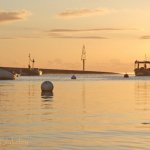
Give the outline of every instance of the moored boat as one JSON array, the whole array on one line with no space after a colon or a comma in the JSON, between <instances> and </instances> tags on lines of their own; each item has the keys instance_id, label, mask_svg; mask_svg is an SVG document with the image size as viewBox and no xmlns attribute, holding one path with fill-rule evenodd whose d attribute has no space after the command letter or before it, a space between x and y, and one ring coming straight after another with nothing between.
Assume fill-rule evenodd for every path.
<instances>
[{"instance_id":1,"label":"moored boat","mask_svg":"<svg viewBox=\"0 0 150 150\"><path fill-rule=\"evenodd\" d=\"M2 69L0 69L0 80L14 80L15 79L15 75L12 73L6 70Z\"/></svg>"},{"instance_id":2,"label":"moored boat","mask_svg":"<svg viewBox=\"0 0 150 150\"><path fill-rule=\"evenodd\" d=\"M42 71L37 68L31 69L27 68L29 69L27 69L22 72L21 71L21 76L38 76L42 75Z\"/></svg>"},{"instance_id":3,"label":"moored boat","mask_svg":"<svg viewBox=\"0 0 150 150\"><path fill-rule=\"evenodd\" d=\"M150 67L147 66L150 65L150 61L137 61L136 59L135 64L134 71L136 76L150 76Z\"/></svg>"},{"instance_id":4,"label":"moored boat","mask_svg":"<svg viewBox=\"0 0 150 150\"><path fill-rule=\"evenodd\" d=\"M72 75L71 79L76 79L76 76L74 75Z\"/></svg>"},{"instance_id":5,"label":"moored boat","mask_svg":"<svg viewBox=\"0 0 150 150\"><path fill-rule=\"evenodd\" d=\"M31 59L30 53L29 55L29 61L28 68L22 71L24 72L21 72L21 76L38 76L42 75L42 71L37 68L34 68L34 66L35 60L33 59ZM29 64L32 63L32 66Z\"/></svg>"},{"instance_id":6,"label":"moored boat","mask_svg":"<svg viewBox=\"0 0 150 150\"><path fill-rule=\"evenodd\" d=\"M124 74L124 78L129 78L129 76L126 72L126 74Z\"/></svg>"}]
</instances>

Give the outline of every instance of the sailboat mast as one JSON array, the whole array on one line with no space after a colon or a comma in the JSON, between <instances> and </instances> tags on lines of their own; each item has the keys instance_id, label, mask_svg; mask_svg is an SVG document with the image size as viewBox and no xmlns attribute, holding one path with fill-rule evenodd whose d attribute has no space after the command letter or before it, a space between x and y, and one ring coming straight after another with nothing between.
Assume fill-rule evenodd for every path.
<instances>
[{"instance_id":1,"label":"sailboat mast","mask_svg":"<svg viewBox=\"0 0 150 150\"><path fill-rule=\"evenodd\" d=\"M85 71L85 59L83 59L83 71Z\"/></svg>"}]
</instances>

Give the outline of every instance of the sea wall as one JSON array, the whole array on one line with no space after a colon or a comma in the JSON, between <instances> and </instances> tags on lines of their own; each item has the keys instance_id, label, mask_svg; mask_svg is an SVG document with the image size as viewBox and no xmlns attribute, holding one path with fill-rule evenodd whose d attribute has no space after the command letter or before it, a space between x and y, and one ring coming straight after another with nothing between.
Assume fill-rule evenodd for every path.
<instances>
[{"instance_id":1,"label":"sea wall","mask_svg":"<svg viewBox=\"0 0 150 150\"><path fill-rule=\"evenodd\" d=\"M43 73L44 74L117 74L119 73L110 72L96 71L89 71L75 70L69 70L55 69L47 69L39 68ZM1 68L9 71L13 73L17 73L20 74L20 73L28 70L28 68L24 68L10 67L0 67Z\"/></svg>"}]
</instances>

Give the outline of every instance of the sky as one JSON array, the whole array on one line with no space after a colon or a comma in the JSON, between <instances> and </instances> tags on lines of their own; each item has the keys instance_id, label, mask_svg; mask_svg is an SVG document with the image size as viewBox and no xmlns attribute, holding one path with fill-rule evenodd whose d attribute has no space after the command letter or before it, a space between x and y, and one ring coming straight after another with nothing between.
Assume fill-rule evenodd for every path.
<instances>
[{"instance_id":1,"label":"sky","mask_svg":"<svg viewBox=\"0 0 150 150\"><path fill-rule=\"evenodd\" d=\"M150 0L0 0L0 51L1 55L0 62L0 66L23 67L28 67L28 56L30 52L31 57L35 59L35 67L42 68L81 70L82 68L81 54L83 45L85 45L86 53L86 70L104 71L123 72L133 72L135 60L150 60Z\"/></svg>"}]
</instances>

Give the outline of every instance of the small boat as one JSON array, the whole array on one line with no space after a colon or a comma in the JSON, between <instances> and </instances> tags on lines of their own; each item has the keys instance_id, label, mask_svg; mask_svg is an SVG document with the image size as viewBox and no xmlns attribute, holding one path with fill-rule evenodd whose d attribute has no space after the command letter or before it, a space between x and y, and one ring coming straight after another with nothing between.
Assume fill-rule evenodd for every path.
<instances>
[{"instance_id":1,"label":"small boat","mask_svg":"<svg viewBox=\"0 0 150 150\"><path fill-rule=\"evenodd\" d=\"M76 76L74 75L72 75L71 79L76 79Z\"/></svg>"},{"instance_id":2,"label":"small boat","mask_svg":"<svg viewBox=\"0 0 150 150\"><path fill-rule=\"evenodd\" d=\"M126 74L124 74L124 78L129 78L129 76L126 72Z\"/></svg>"},{"instance_id":3,"label":"small boat","mask_svg":"<svg viewBox=\"0 0 150 150\"><path fill-rule=\"evenodd\" d=\"M12 73L6 70L2 69L0 69L0 80L14 80L16 76Z\"/></svg>"},{"instance_id":4,"label":"small boat","mask_svg":"<svg viewBox=\"0 0 150 150\"><path fill-rule=\"evenodd\" d=\"M31 59L30 53L29 55L29 61L28 68L23 70L21 73L21 76L38 76L42 75L42 71L37 68L34 68L34 66L35 60L33 59ZM32 66L29 64L32 63Z\"/></svg>"},{"instance_id":5,"label":"small boat","mask_svg":"<svg viewBox=\"0 0 150 150\"><path fill-rule=\"evenodd\" d=\"M148 68L148 65L150 65L150 61L137 61L136 59L135 64L134 71L136 76L150 76L150 68Z\"/></svg>"}]
</instances>

